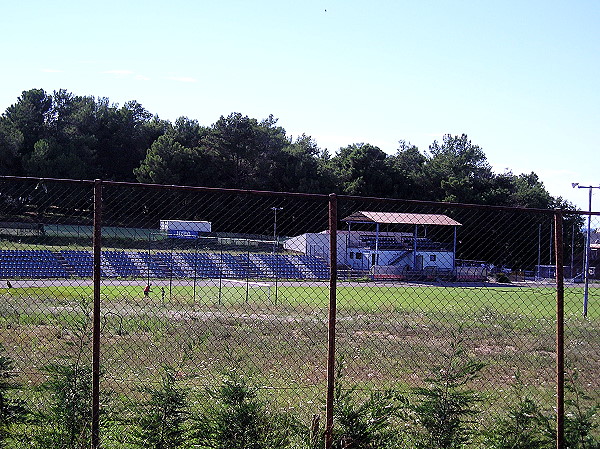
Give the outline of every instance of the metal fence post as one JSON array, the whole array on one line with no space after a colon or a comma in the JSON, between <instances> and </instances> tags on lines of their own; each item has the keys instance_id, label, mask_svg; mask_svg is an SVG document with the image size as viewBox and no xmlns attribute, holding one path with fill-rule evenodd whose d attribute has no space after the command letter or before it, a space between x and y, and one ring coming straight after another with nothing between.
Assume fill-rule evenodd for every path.
<instances>
[{"instance_id":1,"label":"metal fence post","mask_svg":"<svg viewBox=\"0 0 600 449\"><path fill-rule=\"evenodd\" d=\"M100 388L99 384L100 368L100 291L101 265L101 237L102 215L102 181L98 179L94 181L94 206L93 229L93 329L92 392L92 449L97 449L100 447L99 434L99 410L100 406L99 399Z\"/></svg>"},{"instance_id":2,"label":"metal fence post","mask_svg":"<svg viewBox=\"0 0 600 449\"><path fill-rule=\"evenodd\" d=\"M330 248L330 271L329 294L328 329L327 377L326 417L325 436L325 449L331 449L333 441L333 413L334 399L335 377L335 344L336 302L337 266L337 195L332 193L329 197L329 226Z\"/></svg>"},{"instance_id":3,"label":"metal fence post","mask_svg":"<svg viewBox=\"0 0 600 449\"><path fill-rule=\"evenodd\" d=\"M556 445L557 449L563 449L564 445L564 278L563 255L563 215L562 211L557 209L555 213L555 259L556 265L555 269L556 275L556 384L556 422L557 426L556 431Z\"/></svg>"}]
</instances>

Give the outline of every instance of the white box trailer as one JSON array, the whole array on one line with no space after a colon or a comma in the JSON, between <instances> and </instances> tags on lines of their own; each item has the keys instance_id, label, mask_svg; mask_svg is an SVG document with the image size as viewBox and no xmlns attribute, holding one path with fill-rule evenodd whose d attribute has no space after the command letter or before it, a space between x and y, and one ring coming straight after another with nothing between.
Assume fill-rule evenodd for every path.
<instances>
[{"instance_id":1,"label":"white box trailer","mask_svg":"<svg viewBox=\"0 0 600 449\"><path fill-rule=\"evenodd\" d=\"M211 232L211 222L205 221L168 220L160 220L160 230L166 233L168 237L177 238L196 238L201 235Z\"/></svg>"}]
</instances>

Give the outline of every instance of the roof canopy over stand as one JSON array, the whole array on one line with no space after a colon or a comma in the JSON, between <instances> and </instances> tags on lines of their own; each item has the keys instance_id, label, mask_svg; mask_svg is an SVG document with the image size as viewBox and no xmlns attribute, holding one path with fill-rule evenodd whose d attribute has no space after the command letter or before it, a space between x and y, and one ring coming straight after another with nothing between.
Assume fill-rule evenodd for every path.
<instances>
[{"instance_id":1,"label":"roof canopy over stand","mask_svg":"<svg viewBox=\"0 0 600 449\"><path fill-rule=\"evenodd\" d=\"M375 253L378 254L379 250L379 230L380 224L406 224L415 226L414 239L414 257L417 258L417 229L418 225L454 226L454 246L453 253L456 254L456 227L462 224L443 214L430 214L408 213L358 211L343 219L342 221L347 222L350 229L351 223L371 223L376 225Z\"/></svg>"},{"instance_id":2,"label":"roof canopy over stand","mask_svg":"<svg viewBox=\"0 0 600 449\"><path fill-rule=\"evenodd\" d=\"M378 212L358 211L343 219L342 221L350 223L363 223L386 224L400 224L423 225L458 226L462 226L460 223L443 214L430 214L408 213Z\"/></svg>"}]
</instances>

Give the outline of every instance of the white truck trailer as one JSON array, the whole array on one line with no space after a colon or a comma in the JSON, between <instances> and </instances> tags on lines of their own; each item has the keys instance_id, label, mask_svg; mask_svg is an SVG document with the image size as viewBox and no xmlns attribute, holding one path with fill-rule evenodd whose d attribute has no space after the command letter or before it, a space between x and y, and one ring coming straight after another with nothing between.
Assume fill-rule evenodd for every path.
<instances>
[{"instance_id":1,"label":"white truck trailer","mask_svg":"<svg viewBox=\"0 0 600 449\"><path fill-rule=\"evenodd\" d=\"M166 233L168 237L175 238L186 238L193 239L211 232L211 222L205 221L168 220L160 220L160 230Z\"/></svg>"}]
</instances>

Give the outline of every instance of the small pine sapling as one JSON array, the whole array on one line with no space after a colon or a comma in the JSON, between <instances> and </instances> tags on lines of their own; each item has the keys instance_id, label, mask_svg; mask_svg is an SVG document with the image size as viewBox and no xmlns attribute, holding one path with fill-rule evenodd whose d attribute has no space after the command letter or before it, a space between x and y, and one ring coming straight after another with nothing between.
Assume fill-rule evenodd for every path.
<instances>
[{"instance_id":1,"label":"small pine sapling","mask_svg":"<svg viewBox=\"0 0 600 449\"><path fill-rule=\"evenodd\" d=\"M597 418L597 414L600 409L600 404L591 404L592 400L581 387L579 379L579 372L575 369L567 371L565 378L565 415L564 419L565 441L565 447L569 449L600 449L600 440L595 432L598 427Z\"/></svg>"},{"instance_id":2,"label":"small pine sapling","mask_svg":"<svg viewBox=\"0 0 600 449\"><path fill-rule=\"evenodd\" d=\"M164 366L160 387L146 387L141 390L149 396L148 401L142 405L139 415L136 420L138 427L135 435L140 447L152 449L176 449L182 447L186 438L186 425L190 415L187 398L188 394L187 390L179 386L176 371L168 366Z\"/></svg>"},{"instance_id":3,"label":"small pine sapling","mask_svg":"<svg viewBox=\"0 0 600 449\"><path fill-rule=\"evenodd\" d=\"M364 400L357 399L358 394L356 387L345 389L342 380L343 363L340 363L337 373L334 395L334 416L333 449L391 448L400 443L402 438L396 426L395 420L404 417L404 410L407 404L406 398L391 390L371 392Z\"/></svg>"},{"instance_id":4,"label":"small pine sapling","mask_svg":"<svg viewBox=\"0 0 600 449\"><path fill-rule=\"evenodd\" d=\"M413 392L421 401L411 406L417 425L422 429L419 437L419 447L428 448L449 449L460 448L469 443L476 432L473 417L479 413L475 405L483 400L474 390L469 389L467 385L477 377L485 364L469 357L464 348L461 341L455 338L451 343L450 352L444 355L444 363L434 368L431 376L425 379L427 386L413 388Z\"/></svg>"},{"instance_id":5,"label":"small pine sapling","mask_svg":"<svg viewBox=\"0 0 600 449\"><path fill-rule=\"evenodd\" d=\"M283 449L291 447L293 438L299 435L301 427L294 418L287 414L269 410L268 404L258 397L258 389L249 384L245 377L232 371L228 373L220 386L206 391L214 403L201 416L197 417L197 423L195 427L195 438L200 447L209 447L215 449Z\"/></svg>"},{"instance_id":6,"label":"small pine sapling","mask_svg":"<svg viewBox=\"0 0 600 449\"><path fill-rule=\"evenodd\" d=\"M527 395L520 380L520 375L516 375L517 382L513 390L514 399L505 414L497 419L485 434L485 446L491 449L553 449L555 445L555 432L552 427L552 419L550 415L544 414L537 403Z\"/></svg>"}]
</instances>

